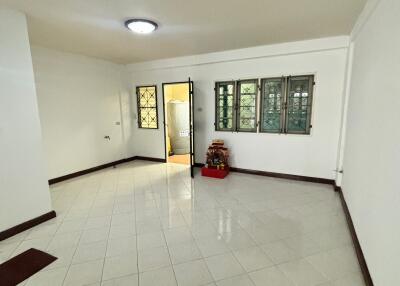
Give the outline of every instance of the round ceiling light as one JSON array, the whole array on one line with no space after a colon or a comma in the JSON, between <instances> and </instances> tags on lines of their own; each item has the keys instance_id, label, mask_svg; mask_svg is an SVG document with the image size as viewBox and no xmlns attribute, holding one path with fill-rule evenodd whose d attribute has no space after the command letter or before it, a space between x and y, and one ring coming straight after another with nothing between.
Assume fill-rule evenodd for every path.
<instances>
[{"instance_id":1,"label":"round ceiling light","mask_svg":"<svg viewBox=\"0 0 400 286\"><path fill-rule=\"evenodd\" d=\"M154 22L149 20L143 19L130 19L125 22L125 26L130 30L136 33L143 34L148 34L154 32L158 27L157 23Z\"/></svg>"}]
</instances>

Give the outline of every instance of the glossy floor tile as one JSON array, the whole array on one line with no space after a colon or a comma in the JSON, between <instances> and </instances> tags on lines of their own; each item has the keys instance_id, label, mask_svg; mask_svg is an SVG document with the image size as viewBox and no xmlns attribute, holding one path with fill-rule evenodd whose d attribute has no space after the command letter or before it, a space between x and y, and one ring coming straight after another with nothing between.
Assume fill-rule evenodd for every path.
<instances>
[{"instance_id":1,"label":"glossy floor tile","mask_svg":"<svg viewBox=\"0 0 400 286\"><path fill-rule=\"evenodd\" d=\"M20 285L91 285L95 286L126 285L169 285L176 286L216 285L271 286L364 285L338 196L331 186L234 173L223 180L202 177L198 174L191 180L188 167L180 164L165 164L137 161L50 186L53 206L57 213L56 218L0 243L0 261L4 261L31 247L49 252L59 259Z\"/></svg>"}]
</instances>

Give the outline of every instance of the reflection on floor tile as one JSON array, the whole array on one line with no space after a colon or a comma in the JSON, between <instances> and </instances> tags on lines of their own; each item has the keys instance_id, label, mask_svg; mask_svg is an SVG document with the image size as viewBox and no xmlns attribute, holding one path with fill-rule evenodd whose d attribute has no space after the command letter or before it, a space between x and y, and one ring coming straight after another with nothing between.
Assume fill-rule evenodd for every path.
<instances>
[{"instance_id":1,"label":"reflection on floor tile","mask_svg":"<svg viewBox=\"0 0 400 286\"><path fill-rule=\"evenodd\" d=\"M119 256L107 257L104 262L104 266L102 279L107 280L124 276L138 273L137 260L137 254L134 252L130 252Z\"/></svg>"},{"instance_id":2,"label":"reflection on floor tile","mask_svg":"<svg viewBox=\"0 0 400 286\"><path fill-rule=\"evenodd\" d=\"M140 278L139 285L144 286L152 286L156 285L171 286L176 286L177 284L174 273L172 267L165 267L167 268L163 268L147 272L141 273Z\"/></svg>"},{"instance_id":3,"label":"reflection on floor tile","mask_svg":"<svg viewBox=\"0 0 400 286\"><path fill-rule=\"evenodd\" d=\"M242 249L234 252L234 254L237 259L247 272L249 272L257 270L271 266L274 264L270 258L264 253L260 247L252 247L250 248Z\"/></svg>"},{"instance_id":4,"label":"reflection on floor tile","mask_svg":"<svg viewBox=\"0 0 400 286\"><path fill-rule=\"evenodd\" d=\"M178 164L164 164L136 161L51 186L52 202L58 216L54 219L0 243L0 261L4 261L33 246L55 255L59 259L20 285L94 285L98 286L125 285L219 286L232 285L256 286L261 285L285 286L304 285L364 285L338 196L332 190L331 186L234 173L223 180L202 177L198 174L191 180L187 166Z\"/></svg>"},{"instance_id":5,"label":"reflection on floor tile","mask_svg":"<svg viewBox=\"0 0 400 286\"><path fill-rule=\"evenodd\" d=\"M242 274L245 272L243 268L235 258L232 253L223 254L206 258L205 260L209 270L216 281L228 278Z\"/></svg>"},{"instance_id":6,"label":"reflection on floor tile","mask_svg":"<svg viewBox=\"0 0 400 286\"><path fill-rule=\"evenodd\" d=\"M179 286L198 286L206 284L213 281L213 279L210 273L204 260L200 259L201 260L197 260L188 262L180 264L174 266L174 270L177 280Z\"/></svg>"},{"instance_id":7,"label":"reflection on floor tile","mask_svg":"<svg viewBox=\"0 0 400 286\"><path fill-rule=\"evenodd\" d=\"M87 262L70 266L66 277L64 281L64 285L68 286L72 286L85 285L101 281L102 275L103 264L103 260L99 260L95 261Z\"/></svg>"}]
</instances>

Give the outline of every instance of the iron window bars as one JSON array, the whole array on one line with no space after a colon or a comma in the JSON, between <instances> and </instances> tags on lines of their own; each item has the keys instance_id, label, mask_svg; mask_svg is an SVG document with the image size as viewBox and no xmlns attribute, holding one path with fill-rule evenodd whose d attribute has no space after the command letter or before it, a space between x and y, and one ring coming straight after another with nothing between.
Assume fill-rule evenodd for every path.
<instances>
[{"instance_id":1,"label":"iron window bars","mask_svg":"<svg viewBox=\"0 0 400 286\"><path fill-rule=\"evenodd\" d=\"M251 79L251 80L216 82L215 92L216 96L216 118L215 127L217 131L229 131L252 132L257 132L257 105L258 83L258 79Z\"/></svg>"},{"instance_id":2,"label":"iron window bars","mask_svg":"<svg viewBox=\"0 0 400 286\"><path fill-rule=\"evenodd\" d=\"M155 84L150 86L140 86L136 87L137 98L138 118L138 127L145 129L158 129L158 119L157 92L157 88Z\"/></svg>"},{"instance_id":3,"label":"iron window bars","mask_svg":"<svg viewBox=\"0 0 400 286\"><path fill-rule=\"evenodd\" d=\"M215 127L216 131L257 132L257 97L259 88L261 94L259 115L260 117L259 132L268 133L299 134L310 134L314 79L314 75L305 75L303 76L294 76L275 78L267 78L261 79L261 87L258 88L258 79L236 81L216 82L215 92L216 94L216 118Z\"/></svg>"},{"instance_id":4,"label":"iron window bars","mask_svg":"<svg viewBox=\"0 0 400 286\"><path fill-rule=\"evenodd\" d=\"M311 124L312 99L313 95L314 75L306 75L304 76L293 76L278 78L267 78L261 80L261 98L260 121L260 132L294 134L310 134Z\"/></svg>"}]
</instances>

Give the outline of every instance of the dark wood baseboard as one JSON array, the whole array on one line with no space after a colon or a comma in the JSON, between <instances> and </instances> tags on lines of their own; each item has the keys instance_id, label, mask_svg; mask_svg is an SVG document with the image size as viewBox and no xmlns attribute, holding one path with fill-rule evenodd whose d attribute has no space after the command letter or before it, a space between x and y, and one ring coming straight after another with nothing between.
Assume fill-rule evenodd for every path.
<instances>
[{"instance_id":1,"label":"dark wood baseboard","mask_svg":"<svg viewBox=\"0 0 400 286\"><path fill-rule=\"evenodd\" d=\"M158 158L149 157L141 156L135 156L135 160L142 160L155 162L166 163L166 159Z\"/></svg>"},{"instance_id":2,"label":"dark wood baseboard","mask_svg":"<svg viewBox=\"0 0 400 286\"><path fill-rule=\"evenodd\" d=\"M20 285L20 283L37 273L56 260L57 258L49 254L34 248L30 248L22 253L15 256L0 265L0 285L5 286L11 286Z\"/></svg>"},{"instance_id":3,"label":"dark wood baseboard","mask_svg":"<svg viewBox=\"0 0 400 286\"><path fill-rule=\"evenodd\" d=\"M123 159L116 161L104 164L94 167L76 172L62 176L55 178L51 179L48 181L49 185L50 185L67 180L84 175L94 172L111 167L124 163L135 160L135 157L131 157L129 158Z\"/></svg>"},{"instance_id":4,"label":"dark wood baseboard","mask_svg":"<svg viewBox=\"0 0 400 286\"><path fill-rule=\"evenodd\" d=\"M229 169L233 172L237 172L242 173L249 174L279 178L292 180L310 182L333 185L334 181L334 180L322 178L305 176L296 175L281 173L262 171L232 167Z\"/></svg>"},{"instance_id":5,"label":"dark wood baseboard","mask_svg":"<svg viewBox=\"0 0 400 286\"><path fill-rule=\"evenodd\" d=\"M47 213L35 218L10 228L6 230L0 232L0 241L4 240L24 231L42 223L46 221L56 217L56 213L55 211L51 211Z\"/></svg>"},{"instance_id":6,"label":"dark wood baseboard","mask_svg":"<svg viewBox=\"0 0 400 286\"><path fill-rule=\"evenodd\" d=\"M336 184L336 181L334 181L333 186L335 192L340 192L341 191L341 187Z\"/></svg>"},{"instance_id":7,"label":"dark wood baseboard","mask_svg":"<svg viewBox=\"0 0 400 286\"><path fill-rule=\"evenodd\" d=\"M101 165L87 169L76 172L51 179L47 182L51 185L57 183L77 177L91 173L104 169L112 167L121 164L136 160L142 160L156 162L161 162L165 163L167 161L164 159L156 158L140 156L135 156L119 160Z\"/></svg>"},{"instance_id":8,"label":"dark wood baseboard","mask_svg":"<svg viewBox=\"0 0 400 286\"><path fill-rule=\"evenodd\" d=\"M304 176L281 173L263 171L247 169L240 168L234 167L230 167L230 171L235 172L247 174L257 175L270 177L286 179L293 180L310 182L326 184L332 185L334 184L334 180L330 179ZM195 167L203 167L204 165L205 164L199 163L195 163Z\"/></svg>"},{"instance_id":9,"label":"dark wood baseboard","mask_svg":"<svg viewBox=\"0 0 400 286\"><path fill-rule=\"evenodd\" d=\"M341 187L335 184L334 187L335 189L339 194L343 210L344 211L348 227L351 234L352 239L355 249L357 257L361 270L366 286L372 286L374 285L367 265L362 249L359 242L349 210L343 194L342 189Z\"/></svg>"}]
</instances>

